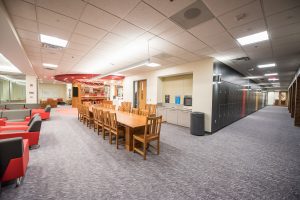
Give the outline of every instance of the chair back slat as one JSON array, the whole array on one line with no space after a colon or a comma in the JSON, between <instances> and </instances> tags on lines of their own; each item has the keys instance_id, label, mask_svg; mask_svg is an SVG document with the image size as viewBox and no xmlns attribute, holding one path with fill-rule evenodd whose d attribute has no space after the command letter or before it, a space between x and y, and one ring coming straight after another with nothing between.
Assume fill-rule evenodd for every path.
<instances>
[{"instance_id":1,"label":"chair back slat","mask_svg":"<svg viewBox=\"0 0 300 200\"><path fill-rule=\"evenodd\" d=\"M103 111L103 122L104 126L109 127L110 127L110 112L108 111Z\"/></svg>"},{"instance_id":2,"label":"chair back slat","mask_svg":"<svg viewBox=\"0 0 300 200\"><path fill-rule=\"evenodd\" d=\"M117 118L116 113L110 113L110 126L111 130L116 131L117 131Z\"/></svg>"},{"instance_id":3,"label":"chair back slat","mask_svg":"<svg viewBox=\"0 0 300 200\"><path fill-rule=\"evenodd\" d=\"M146 124L144 132L144 137L145 141L147 139L147 135L154 135L160 137L161 126L162 120L162 116L157 116L159 117L147 117L146 122Z\"/></svg>"}]
</instances>

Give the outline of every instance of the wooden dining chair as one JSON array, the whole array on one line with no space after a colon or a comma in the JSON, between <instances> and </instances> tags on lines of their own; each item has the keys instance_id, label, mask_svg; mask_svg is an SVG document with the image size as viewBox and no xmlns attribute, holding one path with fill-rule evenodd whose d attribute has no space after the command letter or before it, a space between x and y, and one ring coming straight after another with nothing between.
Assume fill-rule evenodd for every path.
<instances>
[{"instance_id":1,"label":"wooden dining chair","mask_svg":"<svg viewBox=\"0 0 300 200\"><path fill-rule=\"evenodd\" d=\"M149 114L149 110L144 109L140 109L139 111L139 115L146 116L150 115Z\"/></svg>"},{"instance_id":2,"label":"wooden dining chair","mask_svg":"<svg viewBox=\"0 0 300 200\"><path fill-rule=\"evenodd\" d=\"M105 141L105 137L107 133L109 136L110 130L110 112L108 111L103 111L103 121L102 132L103 138Z\"/></svg>"},{"instance_id":3,"label":"wooden dining chair","mask_svg":"<svg viewBox=\"0 0 300 200\"><path fill-rule=\"evenodd\" d=\"M131 113L136 114L138 115L139 113L139 109L137 108L132 108L132 109Z\"/></svg>"},{"instance_id":4,"label":"wooden dining chair","mask_svg":"<svg viewBox=\"0 0 300 200\"><path fill-rule=\"evenodd\" d=\"M99 125L98 127L98 119L99 121L98 116L98 108L94 106L93 107L92 109L93 113L93 122L94 131L95 133L96 129L99 135L98 129Z\"/></svg>"},{"instance_id":5,"label":"wooden dining chair","mask_svg":"<svg viewBox=\"0 0 300 200\"><path fill-rule=\"evenodd\" d=\"M110 113L110 130L109 139L109 143L112 144L112 137L114 134L116 143L116 147L118 150L119 140L120 136L122 136L125 141L125 132L123 128L122 130L122 127L118 125L117 118L117 117L116 113Z\"/></svg>"},{"instance_id":6,"label":"wooden dining chair","mask_svg":"<svg viewBox=\"0 0 300 200\"><path fill-rule=\"evenodd\" d=\"M98 108L97 112L98 110L98 125L97 125L98 127L97 132L99 136L100 130L101 130L102 133L103 129L103 123L104 119L103 110L100 108Z\"/></svg>"},{"instance_id":7,"label":"wooden dining chair","mask_svg":"<svg viewBox=\"0 0 300 200\"><path fill-rule=\"evenodd\" d=\"M157 151L157 155L159 155L160 147L160 133L162 120L162 116L157 116L159 117L147 117L146 121L146 125L143 134L134 134L133 137L133 152L136 152L142 155L144 159L145 160L146 160L146 156L148 144L150 145L150 142L155 141L157 141L157 148L156 146ZM136 141L143 144L143 148L142 150L137 147L136 146Z\"/></svg>"},{"instance_id":8,"label":"wooden dining chair","mask_svg":"<svg viewBox=\"0 0 300 200\"><path fill-rule=\"evenodd\" d=\"M94 120L93 119L93 115L89 110L89 106L85 106L84 110L85 110L84 120L85 119L84 125L86 121L87 126L91 129L91 125L92 125Z\"/></svg>"},{"instance_id":9,"label":"wooden dining chair","mask_svg":"<svg viewBox=\"0 0 300 200\"><path fill-rule=\"evenodd\" d=\"M80 104L77 106L78 112L78 119L80 122L83 121L84 113L83 106L84 105Z\"/></svg>"}]
</instances>

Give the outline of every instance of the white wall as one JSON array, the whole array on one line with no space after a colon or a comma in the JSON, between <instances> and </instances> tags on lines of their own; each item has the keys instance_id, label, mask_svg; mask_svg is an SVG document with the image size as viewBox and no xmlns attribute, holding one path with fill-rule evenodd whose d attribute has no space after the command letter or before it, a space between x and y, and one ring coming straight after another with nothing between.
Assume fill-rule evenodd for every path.
<instances>
[{"instance_id":1,"label":"white wall","mask_svg":"<svg viewBox=\"0 0 300 200\"><path fill-rule=\"evenodd\" d=\"M162 80L158 77L163 77L172 75L193 74L193 93L192 91L193 99L193 111L197 111L205 113L205 130L209 132L211 131L211 124L212 102L212 90L213 68L213 58L209 58L204 60L192 63L185 64L154 71L150 73L149 72L132 76L126 77L123 82L124 86L124 101L133 101L133 81L147 79L147 103L156 103L163 102L162 87Z\"/></svg>"},{"instance_id":2,"label":"white wall","mask_svg":"<svg viewBox=\"0 0 300 200\"><path fill-rule=\"evenodd\" d=\"M63 98L65 101L67 98L67 88L66 84L56 84L44 83L40 83L39 86L39 99L42 100L46 100L48 98Z\"/></svg>"},{"instance_id":3,"label":"white wall","mask_svg":"<svg viewBox=\"0 0 300 200\"><path fill-rule=\"evenodd\" d=\"M37 78L36 76L32 76L26 75L26 103L37 103Z\"/></svg>"}]
</instances>

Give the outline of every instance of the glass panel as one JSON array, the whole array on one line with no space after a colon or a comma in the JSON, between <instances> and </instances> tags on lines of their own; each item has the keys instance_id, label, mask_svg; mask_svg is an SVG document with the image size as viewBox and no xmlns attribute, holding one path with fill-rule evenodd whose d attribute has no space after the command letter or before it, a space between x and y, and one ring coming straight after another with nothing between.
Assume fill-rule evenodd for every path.
<instances>
[{"instance_id":1,"label":"glass panel","mask_svg":"<svg viewBox=\"0 0 300 200\"><path fill-rule=\"evenodd\" d=\"M9 82L10 81L6 80L0 78L0 101L1 103L5 103L9 102Z\"/></svg>"},{"instance_id":2,"label":"glass panel","mask_svg":"<svg viewBox=\"0 0 300 200\"><path fill-rule=\"evenodd\" d=\"M21 103L25 102L26 96L25 92L26 88L25 89L25 84L17 83L13 83L12 81L11 86L11 102Z\"/></svg>"},{"instance_id":3,"label":"glass panel","mask_svg":"<svg viewBox=\"0 0 300 200\"><path fill-rule=\"evenodd\" d=\"M23 75L0 75L0 103L25 103L26 99L26 89L25 76Z\"/></svg>"}]
</instances>

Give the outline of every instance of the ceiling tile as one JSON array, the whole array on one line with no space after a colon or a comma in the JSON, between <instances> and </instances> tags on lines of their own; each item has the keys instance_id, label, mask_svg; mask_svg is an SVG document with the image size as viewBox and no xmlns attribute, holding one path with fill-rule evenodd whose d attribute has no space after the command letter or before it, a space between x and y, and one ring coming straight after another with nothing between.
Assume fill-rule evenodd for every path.
<instances>
[{"instance_id":1,"label":"ceiling tile","mask_svg":"<svg viewBox=\"0 0 300 200\"><path fill-rule=\"evenodd\" d=\"M210 36L218 34L226 31L222 25L214 18L214 19L209 20L194 27L188 30L192 33L192 34L201 39L201 38Z\"/></svg>"},{"instance_id":2,"label":"ceiling tile","mask_svg":"<svg viewBox=\"0 0 300 200\"><path fill-rule=\"evenodd\" d=\"M162 22L155 26L150 30L148 31L156 35L161 35L159 36L165 39L166 39L173 36L178 34L184 32L184 30L173 22L168 19L167 19L163 21Z\"/></svg>"},{"instance_id":3,"label":"ceiling tile","mask_svg":"<svg viewBox=\"0 0 300 200\"><path fill-rule=\"evenodd\" d=\"M221 22L227 29L229 29L246 24L247 23L263 18L263 16L260 1L257 0L257 1L242 7L234 10L228 13L218 17ZM241 19L237 19L240 15Z\"/></svg>"},{"instance_id":4,"label":"ceiling tile","mask_svg":"<svg viewBox=\"0 0 300 200\"><path fill-rule=\"evenodd\" d=\"M273 29L270 30L269 33L272 40L277 38L282 37L288 36L294 34L300 33L300 23L293 23L295 24L291 24L284 26Z\"/></svg>"},{"instance_id":5,"label":"ceiling tile","mask_svg":"<svg viewBox=\"0 0 300 200\"><path fill-rule=\"evenodd\" d=\"M74 32L83 35L99 40L104 37L107 32L105 30L97 28L93 26L89 25L85 23L79 22L76 27Z\"/></svg>"},{"instance_id":6,"label":"ceiling tile","mask_svg":"<svg viewBox=\"0 0 300 200\"><path fill-rule=\"evenodd\" d=\"M215 16L219 16L219 15L223 14L240 7L249 3L253 1L254 0L228 0L224 1L220 0L202 0Z\"/></svg>"},{"instance_id":7,"label":"ceiling tile","mask_svg":"<svg viewBox=\"0 0 300 200\"><path fill-rule=\"evenodd\" d=\"M19 29L16 29L18 34L21 38L32 40L39 41L39 35L36 33L32 32Z\"/></svg>"},{"instance_id":8,"label":"ceiling tile","mask_svg":"<svg viewBox=\"0 0 300 200\"><path fill-rule=\"evenodd\" d=\"M37 17L39 22L55 27L66 31L72 32L74 29L76 25L77 21L71 18L61 15L45 9L37 7Z\"/></svg>"},{"instance_id":9,"label":"ceiling tile","mask_svg":"<svg viewBox=\"0 0 300 200\"><path fill-rule=\"evenodd\" d=\"M79 34L74 33L71 37L70 40L71 41L81 44L87 45L88 46L92 46L96 44L97 42L97 40L89 38Z\"/></svg>"},{"instance_id":10,"label":"ceiling tile","mask_svg":"<svg viewBox=\"0 0 300 200\"><path fill-rule=\"evenodd\" d=\"M107 11L121 18L124 18L137 4L140 0L121 0L123 1L117 0L108 0L110 1L104 0L88 0L89 2L97 7Z\"/></svg>"},{"instance_id":11,"label":"ceiling tile","mask_svg":"<svg viewBox=\"0 0 300 200\"><path fill-rule=\"evenodd\" d=\"M237 48L239 47L235 41L227 41L227 42L216 44L218 45L212 45L212 46L216 51L221 52L225 51L230 49Z\"/></svg>"},{"instance_id":12,"label":"ceiling tile","mask_svg":"<svg viewBox=\"0 0 300 200\"><path fill-rule=\"evenodd\" d=\"M198 55L205 56L215 53L216 51L210 47L206 46L208 47L205 47L199 50L194 52L194 53Z\"/></svg>"},{"instance_id":13,"label":"ceiling tile","mask_svg":"<svg viewBox=\"0 0 300 200\"><path fill-rule=\"evenodd\" d=\"M33 32L38 32L37 23L37 22L33 20L29 20L21 17L16 16L12 16L12 20L15 28L21 29Z\"/></svg>"},{"instance_id":14,"label":"ceiling tile","mask_svg":"<svg viewBox=\"0 0 300 200\"><path fill-rule=\"evenodd\" d=\"M139 36L143 34L145 31L142 29L123 20L120 23L113 28L112 32L124 37L125 37L129 39L134 39Z\"/></svg>"},{"instance_id":15,"label":"ceiling tile","mask_svg":"<svg viewBox=\"0 0 300 200\"><path fill-rule=\"evenodd\" d=\"M36 17L35 6L29 3L23 1L17 0L4 0L5 4L8 10L11 15L15 15L20 17L24 17L24 18L32 20L36 20Z\"/></svg>"},{"instance_id":16,"label":"ceiling tile","mask_svg":"<svg viewBox=\"0 0 300 200\"><path fill-rule=\"evenodd\" d=\"M32 53L40 54L41 50L40 52L40 48L29 46L25 46L25 49L28 54L29 52Z\"/></svg>"},{"instance_id":17,"label":"ceiling tile","mask_svg":"<svg viewBox=\"0 0 300 200\"><path fill-rule=\"evenodd\" d=\"M253 34L258 33L264 31L268 30L267 29L264 19L261 19L256 21L248 23L244 25L239 26L228 30L235 38L238 38Z\"/></svg>"},{"instance_id":18,"label":"ceiling tile","mask_svg":"<svg viewBox=\"0 0 300 200\"><path fill-rule=\"evenodd\" d=\"M288 36L272 39L272 42L273 46L277 46L286 45L284 44L297 48L296 45L293 44L298 43L300 42L300 32L297 34L293 34Z\"/></svg>"},{"instance_id":19,"label":"ceiling tile","mask_svg":"<svg viewBox=\"0 0 300 200\"><path fill-rule=\"evenodd\" d=\"M69 42L68 47L66 48L68 48L81 51L85 52L89 50L91 47L86 45L81 44L74 42Z\"/></svg>"},{"instance_id":20,"label":"ceiling tile","mask_svg":"<svg viewBox=\"0 0 300 200\"><path fill-rule=\"evenodd\" d=\"M108 13L93 6L89 5L86 7L83 14L80 19L84 22L102 29L110 31L120 20L120 18L116 17L115 16Z\"/></svg>"},{"instance_id":21,"label":"ceiling tile","mask_svg":"<svg viewBox=\"0 0 300 200\"><path fill-rule=\"evenodd\" d=\"M148 30L150 29L165 19L165 17L151 7L146 4L142 2L138 4L138 6L133 9L125 18L128 21L146 30Z\"/></svg>"},{"instance_id":22,"label":"ceiling tile","mask_svg":"<svg viewBox=\"0 0 300 200\"><path fill-rule=\"evenodd\" d=\"M128 43L128 39L125 38L115 34L111 33L107 34L102 40L104 42L112 44L121 45L125 44L127 41Z\"/></svg>"},{"instance_id":23,"label":"ceiling tile","mask_svg":"<svg viewBox=\"0 0 300 200\"><path fill-rule=\"evenodd\" d=\"M56 37L67 40L69 40L70 35L71 37L71 32L59 29L60 28L56 28L48 25L42 24L40 22L39 27L39 29L41 34L48 35Z\"/></svg>"},{"instance_id":24,"label":"ceiling tile","mask_svg":"<svg viewBox=\"0 0 300 200\"><path fill-rule=\"evenodd\" d=\"M70 17L77 19L79 18L86 4L83 1L79 0L37 0L37 5L44 8L51 10Z\"/></svg>"},{"instance_id":25,"label":"ceiling tile","mask_svg":"<svg viewBox=\"0 0 300 200\"><path fill-rule=\"evenodd\" d=\"M206 46L205 44L195 37L189 33L187 32L183 32L179 34L178 34L173 37L171 37L168 39L167 40L181 47L189 50L194 51L198 50Z\"/></svg>"},{"instance_id":26,"label":"ceiling tile","mask_svg":"<svg viewBox=\"0 0 300 200\"><path fill-rule=\"evenodd\" d=\"M202 41L207 44L213 46L211 45L215 45L228 42L230 41L234 41L232 37L226 32L222 32L224 33L220 33L216 35L209 36L204 38L200 38L201 40Z\"/></svg>"},{"instance_id":27,"label":"ceiling tile","mask_svg":"<svg viewBox=\"0 0 300 200\"><path fill-rule=\"evenodd\" d=\"M266 16L287 10L295 7L300 5L300 1L298 0L263 0L264 10Z\"/></svg>"},{"instance_id":28,"label":"ceiling tile","mask_svg":"<svg viewBox=\"0 0 300 200\"><path fill-rule=\"evenodd\" d=\"M32 46L30 47L40 48L41 47L41 43L40 42L35 40L31 40L23 38L24 39L21 39L22 44L26 46Z\"/></svg>"},{"instance_id":29,"label":"ceiling tile","mask_svg":"<svg viewBox=\"0 0 300 200\"><path fill-rule=\"evenodd\" d=\"M82 57L82 56L72 54L64 53L64 55L62 57L61 61L64 62L75 62L73 63L77 62L76 63L80 61Z\"/></svg>"},{"instance_id":30,"label":"ceiling tile","mask_svg":"<svg viewBox=\"0 0 300 200\"><path fill-rule=\"evenodd\" d=\"M275 28L290 24L295 23L296 23L300 22L300 7L296 7L296 8L283 12L267 17L267 21L268 27L272 29Z\"/></svg>"},{"instance_id":31,"label":"ceiling tile","mask_svg":"<svg viewBox=\"0 0 300 200\"><path fill-rule=\"evenodd\" d=\"M173 15L189 5L195 2L197 0L182 0L178 1L162 0L145 0L145 2L153 7L157 10L159 11L168 17L169 17Z\"/></svg>"},{"instance_id":32,"label":"ceiling tile","mask_svg":"<svg viewBox=\"0 0 300 200\"><path fill-rule=\"evenodd\" d=\"M86 52L84 51L77 50L68 48L65 50L63 51L68 54L72 54L78 56L82 56L86 54Z\"/></svg>"},{"instance_id":33,"label":"ceiling tile","mask_svg":"<svg viewBox=\"0 0 300 200\"><path fill-rule=\"evenodd\" d=\"M178 55L178 57L187 61L191 62L196 61L201 59L201 57L192 53L188 52L183 53L185 54Z\"/></svg>"}]
</instances>

